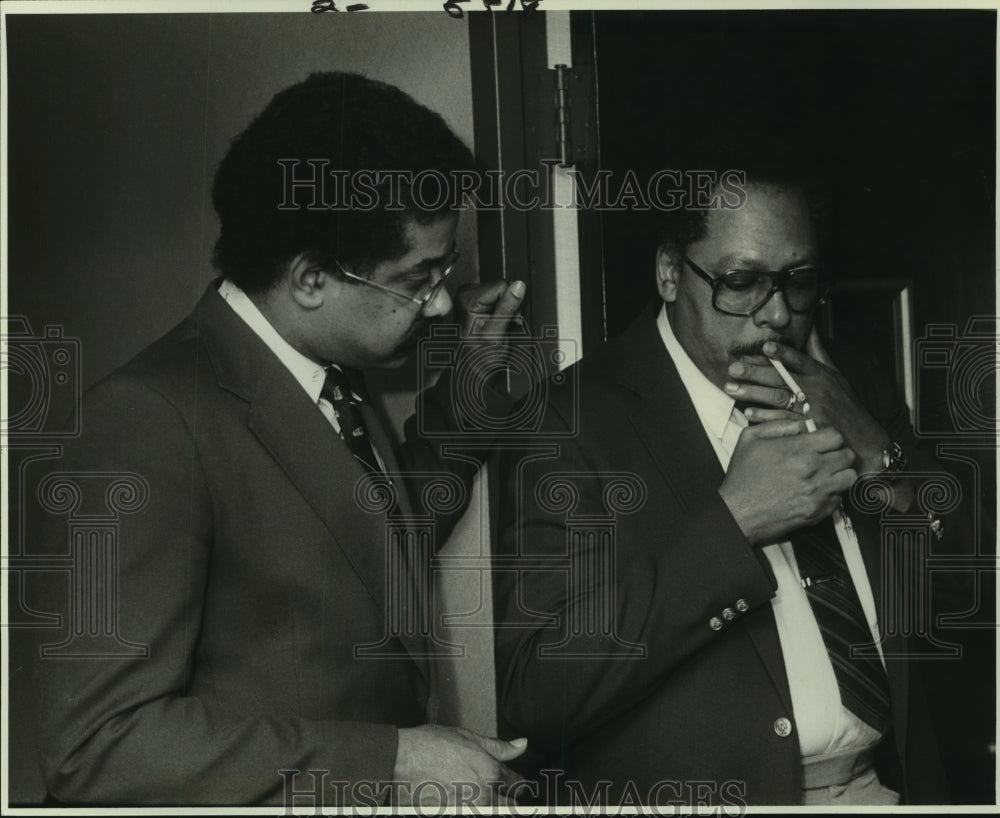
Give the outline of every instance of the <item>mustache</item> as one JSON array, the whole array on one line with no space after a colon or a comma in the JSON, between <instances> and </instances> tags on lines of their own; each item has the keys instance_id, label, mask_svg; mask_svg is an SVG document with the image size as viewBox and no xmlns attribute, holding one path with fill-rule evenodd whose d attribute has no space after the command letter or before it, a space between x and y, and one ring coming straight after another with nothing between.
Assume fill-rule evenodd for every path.
<instances>
[{"instance_id":1,"label":"mustache","mask_svg":"<svg viewBox=\"0 0 1000 818\"><path fill-rule=\"evenodd\" d=\"M795 346L791 339L786 336L778 336L778 337L762 339L754 342L736 344L730 347L729 352L730 356L734 358L754 356L763 356L763 347L765 343L772 342L776 342L794 348Z\"/></svg>"}]
</instances>

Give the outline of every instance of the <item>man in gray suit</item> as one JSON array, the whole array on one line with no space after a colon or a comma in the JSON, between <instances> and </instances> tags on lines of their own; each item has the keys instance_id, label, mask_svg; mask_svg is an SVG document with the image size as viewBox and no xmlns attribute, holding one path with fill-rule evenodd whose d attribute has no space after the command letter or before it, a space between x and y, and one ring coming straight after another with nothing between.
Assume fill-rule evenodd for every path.
<instances>
[{"instance_id":1,"label":"man in gray suit","mask_svg":"<svg viewBox=\"0 0 1000 818\"><path fill-rule=\"evenodd\" d=\"M48 657L36 661L40 761L50 794L56 802L83 805L290 805L299 793L327 806L462 800L503 804L504 763L522 753L525 745L427 723L428 702L433 699L433 654L422 634L390 629L387 614L405 593L390 583L388 564L405 566L401 581L425 595L424 576L413 574L416 555L386 542L387 518L418 503L399 471L452 474L467 482L475 468L443 460L410 419L405 443L395 452L373 411L361 376L366 369L400 367L430 326L453 310L445 281L457 260L455 211L447 199L429 208L405 179L423 170L441 175L473 167L472 155L441 118L393 87L352 74L326 72L282 91L233 143L216 173L213 199L222 226L214 261L221 274L184 322L91 390L84 400L81 433L57 468L64 474L111 473L138 476L146 504L120 519L117 617L124 640L149 649L136 657ZM509 318L519 310L524 284L500 282L464 295L466 333L475 317ZM293 183L309 170L367 180L368 205L358 200L346 208L315 201L316 189ZM441 383L423 399L425 428L455 429L448 383ZM359 504L355 491L369 479L396 498L377 514ZM53 551L66 542L66 521L53 514L48 529ZM68 609L65 587L48 609ZM455 519L439 518L439 543ZM111 595L110 586L99 585L94 598Z\"/></svg>"}]
</instances>

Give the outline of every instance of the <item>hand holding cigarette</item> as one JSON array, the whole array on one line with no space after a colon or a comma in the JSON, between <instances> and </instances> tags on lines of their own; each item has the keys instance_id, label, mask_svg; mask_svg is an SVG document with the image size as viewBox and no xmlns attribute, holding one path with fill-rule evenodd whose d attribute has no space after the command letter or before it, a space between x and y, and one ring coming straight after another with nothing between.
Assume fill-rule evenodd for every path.
<instances>
[{"instance_id":1,"label":"hand holding cigarette","mask_svg":"<svg viewBox=\"0 0 1000 818\"><path fill-rule=\"evenodd\" d=\"M769 341L762 347L768 363L760 363L760 357L739 360L730 365L726 392L736 399L751 405L746 414L750 423L805 418L808 431L831 426L843 435L848 445L856 454L855 469L860 473L881 471L882 466L882 451L890 444L891 438L861 403L844 377L831 365L815 359L805 352L779 342ZM818 340L807 345L809 349L817 348Z\"/></svg>"}]
</instances>

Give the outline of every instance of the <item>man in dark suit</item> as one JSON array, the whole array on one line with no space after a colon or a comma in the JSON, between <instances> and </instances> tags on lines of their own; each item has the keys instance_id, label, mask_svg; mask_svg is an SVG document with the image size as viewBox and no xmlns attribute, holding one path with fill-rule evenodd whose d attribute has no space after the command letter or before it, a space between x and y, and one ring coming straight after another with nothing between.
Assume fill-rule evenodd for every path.
<instances>
[{"instance_id":1,"label":"man in dark suit","mask_svg":"<svg viewBox=\"0 0 1000 818\"><path fill-rule=\"evenodd\" d=\"M584 803L657 805L848 804L942 803L947 797L923 695L899 634L886 634L880 622L886 594L901 592L894 580L883 577L878 522L849 500L859 474L876 474L887 499L882 510L913 511L915 486L902 469L938 470L917 447L905 406L887 379L879 378L856 357L830 358L815 332L813 314L828 290L816 196L776 165L748 178L740 196L714 209L674 213L656 258L659 307L640 316L627 331L550 384L546 427L531 448L507 458L502 549L517 560L496 573L498 709L511 734L529 736L540 775L538 797L564 806ZM932 519L924 533L954 537L953 520Z\"/></svg>"},{"instance_id":2,"label":"man in dark suit","mask_svg":"<svg viewBox=\"0 0 1000 818\"><path fill-rule=\"evenodd\" d=\"M51 650L35 662L40 762L52 797L60 803L111 805L366 805L428 801L503 802L495 787L525 745L427 723L434 692L433 653L425 622L405 620L425 610L428 572L411 540L386 539L393 517L421 510L418 490L439 476L468 482L475 468L443 460L409 420L406 442L395 451L366 398L361 372L402 365L422 335L453 308L444 281L455 264L458 214L447 197L430 207L406 181L421 170L446 175L472 167L473 157L442 119L395 88L353 74L320 73L281 92L233 143L217 171L213 196L222 226L214 261L221 272L188 319L90 391L83 405L82 436L69 445L48 493L50 551L65 551L67 507L57 501L90 476L118 475L133 504L122 500L117 554L98 553L82 540L72 601L65 585L47 607L65 613L72 651ZM477 287L465 296L466 320L514 316L525 291L522 282ZM422 429L455 429L447 383L426 394ZM334 170L368 197L338 208L326 199ZM107 599L117 632L91 633L90 612L108 613ZM459 508L447 507L436 520L439 545ZM86 575L87 553L113 570ZM86 637L101 643L102 650L79 650ZM107 503L122 499L109 489Z\"/></svg>"}]
</instances>

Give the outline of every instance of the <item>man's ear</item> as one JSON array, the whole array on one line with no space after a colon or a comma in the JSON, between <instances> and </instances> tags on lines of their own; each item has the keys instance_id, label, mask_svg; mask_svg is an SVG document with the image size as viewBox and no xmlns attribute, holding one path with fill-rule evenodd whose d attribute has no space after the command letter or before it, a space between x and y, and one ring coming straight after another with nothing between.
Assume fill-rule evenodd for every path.
<instances>
[{"instance_id":1,"label":"man's ear","mask_svg":"<svg viewBox=\"0 0 1000 818\"><path fill-rule=\"evenodd\" d=\"M325 298L331 297L331 287L332 277L328 274L306 254L299 254L290 261L286 269L285 280L289 293L294 301L300 306L306 309L315 309L323 305Z\"/></svg>"},{"instance_id":2,"label":"man's ear","mask_svg":"<svg viewBox=\"0 0 1000 818\"><path fill-rule=\"evenodd\" d=\"M677 284L679 269L675 254L662 247L657 251L656 262L656 269L657 287L661 297L665 302L672 303L677 299Z\"/></svg>"}]
</instances>

